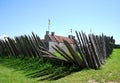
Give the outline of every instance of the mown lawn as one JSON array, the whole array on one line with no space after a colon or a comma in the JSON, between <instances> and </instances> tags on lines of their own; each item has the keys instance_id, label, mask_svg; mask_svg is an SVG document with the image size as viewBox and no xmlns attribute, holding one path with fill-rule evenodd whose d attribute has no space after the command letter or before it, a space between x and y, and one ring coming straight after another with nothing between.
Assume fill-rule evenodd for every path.
<instances>
[{"instance_id":1,"label":"mown lawn","mask_svg":"<svg viewBox=\"0 0 120 83\"><path fill-rule=\"evenodd\" d=\"M120 49L114 49L114 50L111 56L107 59L105 64L99 69L98 70L88 69L90 70L84 69L80 71L74 71L74 67L67 67L60 65L62 66L57 66L50 63L49 61L47 62L43 60L42 59L38 61L39 60L27 59L28 58L24 59L14 58L15 57L8 58L4 57L0 57L0 83L94 83L96 82L101 83L108 82L112 83L117 82L115 83L120 83Z\"/></svg>"},{"instance_id":2,"label":"mown lawn","mask_svg":"<svg viewBox=\"0 0 120 83\"><path fill-rule=\"evenodd\" d=\"M89 83L87 82L92 83L97 82L101 83L108 82L113 82L113 83L115 82L120 83L120 49L114 49L114 50L111 56L109 57L111 58L108 58L105 64L98 70L92 70L94 69L87 70L85 69L81 71L73 73L68 76L67 76L64 78L60 79L54 82L59 82L68 83L66 82L73 83L81 83L79 82L84 83Z\"/></svg>"},{"instance_id":3,"label":"mown lawn","mask_svg":"<svg viewBox=\"0 0 120 83\"><path fill-rule=\"evenodd\" d=\"M0 83L34 83L34 80L30 79L26 77L25 76L21 71L15 71L14 69L5 67L1 65L0 66Z\"/></svg>"}]
</instances>

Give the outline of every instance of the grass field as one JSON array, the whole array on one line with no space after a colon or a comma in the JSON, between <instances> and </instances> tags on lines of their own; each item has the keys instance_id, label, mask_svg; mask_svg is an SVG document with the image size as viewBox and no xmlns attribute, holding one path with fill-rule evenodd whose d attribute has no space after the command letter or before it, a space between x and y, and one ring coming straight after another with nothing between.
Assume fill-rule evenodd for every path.
<instances>
[{"instance_id":1,"label":"grass field","mask_svg":"<svg viewBox=\"0 0 120 83\"><path fill-rule=\"evenodd\" d=\"M40 60L36 59L35 60L28 58L23 59L21 58L9 57L11 58L5 57L0 57L0 83L62 83L60 82L65 83L97 83L95 82L102 83L106 82L109 83L120 83L120 49L114 49L114 50L111 56L106 61L104 65L98 70L88 69L90 70L84 69L76 72L74 67L66 67L62 65L58 66L51 64L48 60L47 62L41 59Z\"/></svg>"}]
</instances>

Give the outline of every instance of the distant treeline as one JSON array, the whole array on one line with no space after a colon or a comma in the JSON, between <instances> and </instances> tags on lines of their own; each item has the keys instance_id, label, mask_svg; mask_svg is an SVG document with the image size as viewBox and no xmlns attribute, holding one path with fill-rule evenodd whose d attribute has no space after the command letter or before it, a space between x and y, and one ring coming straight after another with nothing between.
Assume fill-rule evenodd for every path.
<instances>
[{"instance_id":1,"label":"distant treeline","mask_svg":"<svg viewBox=\"0 0 120 83\"><path fill-rule=\"evenodd\" d=\"M116 44L115 43L114 48L120 48L120 44Z\"/></svg>"}]
</instances>

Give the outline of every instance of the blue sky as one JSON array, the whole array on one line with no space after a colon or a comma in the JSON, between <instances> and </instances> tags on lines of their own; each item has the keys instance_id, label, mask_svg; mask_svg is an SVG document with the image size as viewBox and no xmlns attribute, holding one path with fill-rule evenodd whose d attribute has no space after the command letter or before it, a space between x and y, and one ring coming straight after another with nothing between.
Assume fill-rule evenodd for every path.
<instances>
[{"instance_id":1,"label":"blue sky","mask_svg":"<svg viewBox=\"0 0 120 83\"><path fill-rule=\"evenodd\" d=\"M50 29L51 33L53 31L58 35L67 36L70 34L70 30L72 27L73 33L71 34L75 35L75 30L79 31L83 30L85 33L89 34L91 28L93 33L98 35L102 33L109 36L113 36L118 44L120 44L120 0L0 0L0 36L7 35L11 37L18 36L26 34L31 34L31 32L33 32L40 36L42 38L44 38L44 33L45 35L46 30L48 30L48 19L52 20L51 21Z\"/></svg>"}]
</instances>

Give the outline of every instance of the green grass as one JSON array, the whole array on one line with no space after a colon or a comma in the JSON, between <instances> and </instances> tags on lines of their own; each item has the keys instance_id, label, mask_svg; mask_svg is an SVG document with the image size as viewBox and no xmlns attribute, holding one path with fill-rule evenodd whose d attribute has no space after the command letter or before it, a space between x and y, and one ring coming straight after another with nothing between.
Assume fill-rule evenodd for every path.
<instances>
[{"instance_id":1,"label":"green grass","mask_svg":"<svg viewBox=\"0 0 120 83\"><path fill-rule=\"evenodd\" d=\"M22 72L18 71L15 71L15 70L11 68L12 69L2 66L1 64L0 66L0 83L34 83L35 80L27 78L25 76Z\"/></svg>"},{"instance_id":2,"label":"green grass","mask_svg":"<svg viewBox=\"0 0 120 83\"><path fill-rule=\"evenodd\" d=\"M57 65L52 64L50 61L45 61L42 59L34 59L34 60L29 58L21 59L23 58L7 57L1 57L0 55L0 83L62 83L60 82L65 83L90 83L97 82L101 83L108 82L116 82L120 83L120 49L114 49L114 50L111 56L107 59L105 64L98 70L88 69L90 70L84 69L82 70L77 72L77 70L75 73L75 67L66 67L62 65L59 66Z\"/></svg>"},{"instance_id":3,"label":"green grass","mask_svg":"<svg viewBox=\"0 0 120 83\"><path fill-rule=\"evenodd\" d=\"M71 83L75 82L73 83L81 83L79 82L87 83L91 81L92 82L90 83L94 83L92 81L95 81L100 83L107 82L116 82L120 83L120 49L116 49L112 52L114 53L109 57L111 58L108 58L105 64L98 70L92 70L94 69L87 70L85 69L81 71L74 73L64 78L58 80L55 82L59 82L63 81L61 82L66 83L68 82Z\"/></svg>"},{"instance_id":4,"label":"green grass","mask_svg":"<svg viewBox=\"0 0 120 83\"><path fill-rule=\"evenodd\" d=\"M47 81L52 80L56 80L65 76L69 74L73 71L73 67L71 67L67 66L67 67L62 64L60 65L53 64L53 62L52 61L48 61L41 59L23 58L25 59L20 58L10 57L0 57L0 83L32 83L41 82L39 83L49 80Z\"/></svg>"}]
</instances>

